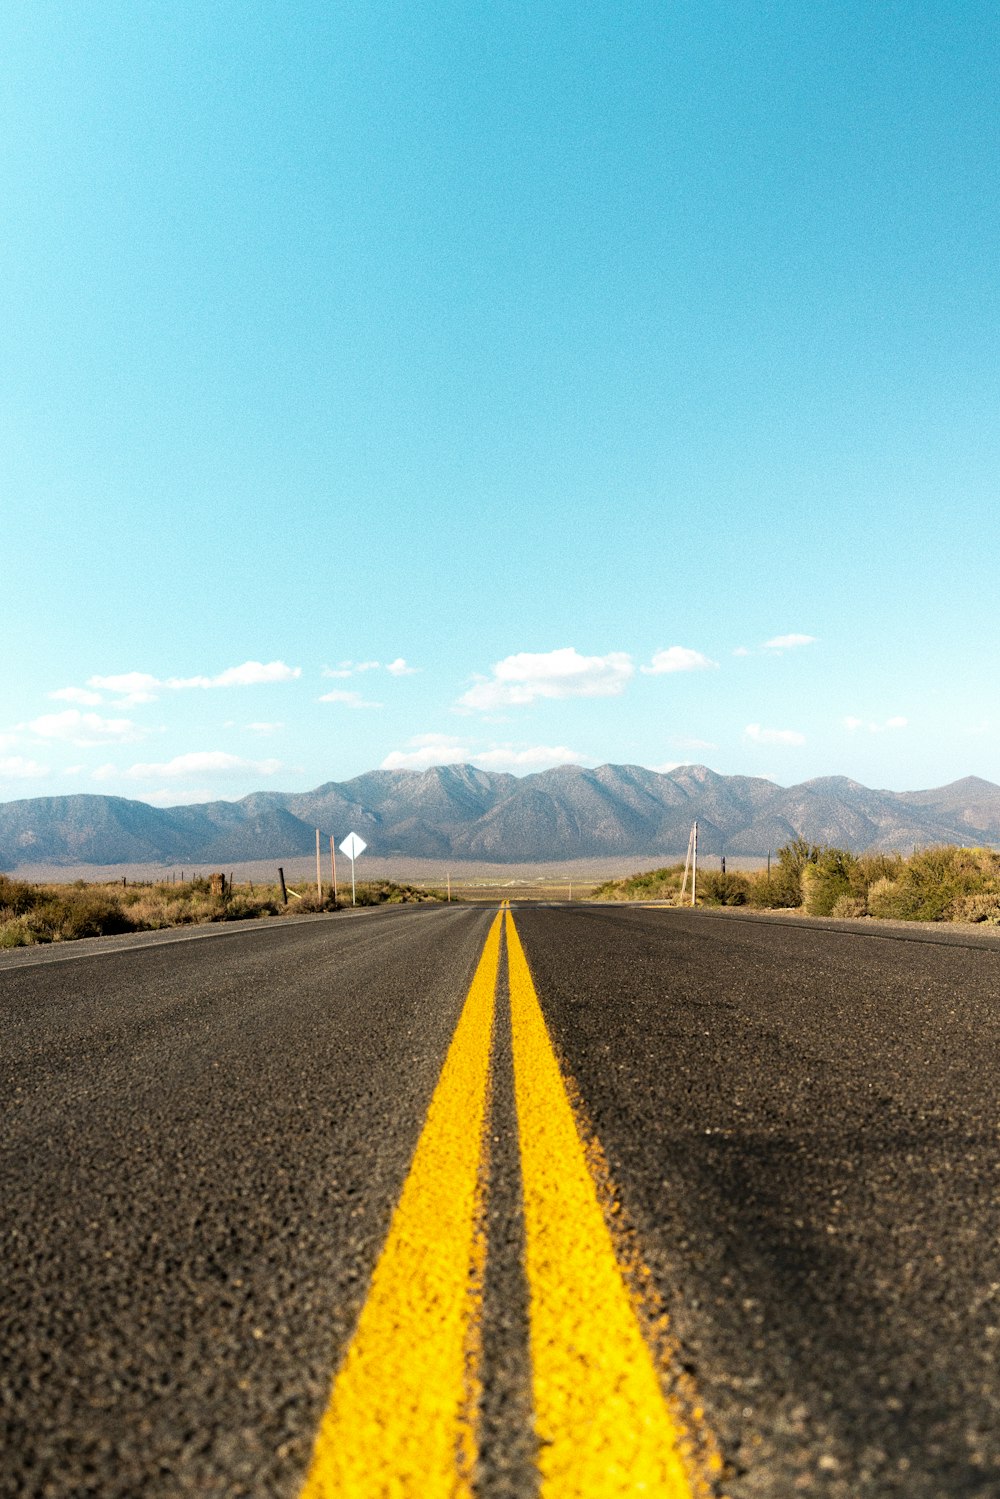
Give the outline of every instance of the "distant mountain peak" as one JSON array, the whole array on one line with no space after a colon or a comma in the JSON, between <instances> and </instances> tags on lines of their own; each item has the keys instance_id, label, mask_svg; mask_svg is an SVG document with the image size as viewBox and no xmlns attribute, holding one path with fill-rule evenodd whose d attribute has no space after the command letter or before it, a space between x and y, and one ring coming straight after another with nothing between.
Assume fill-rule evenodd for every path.
<instances>
[{"instance_id":1,"label":"distant mountain peak","mask_svg":"<svg viewBox=\"0 0 1000 1499\"><path fill-rule=\"evenodd\" d=\"M352 829L363 835L372 853L514 863L579 858L665 859L683 854L692 821L698 819L704 852L763 856L795 836L851 849L908 850L918 843L1000 843L1000 786L972 775L935 790L901 793L872 790L845 776L820 777L786 789L760 777L724 776L698 763L659 773L637 765L561 766L519 777L461 763L423 769L376 769L341 783L329 781L307 793L259 791L237 801L159 808L125 798L85 794L0 803L0 870L23 864L230 864L308 854L314 847L315 831L339 837Z\"/></svg>"}]
</instances>

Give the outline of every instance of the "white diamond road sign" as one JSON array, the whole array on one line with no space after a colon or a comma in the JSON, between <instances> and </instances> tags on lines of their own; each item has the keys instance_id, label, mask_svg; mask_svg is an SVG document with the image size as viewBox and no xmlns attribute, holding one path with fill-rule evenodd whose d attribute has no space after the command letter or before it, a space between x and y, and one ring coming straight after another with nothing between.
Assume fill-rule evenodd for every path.
<instances>
[{"instance_id":1,"label":"white diamond road sign","mask_svg":"<svg viewBox=\"0 0 1000 1499\"><path fill-rule=\"evenodd\" d=\"M340 851L353 861L367 848L367 843L354 832L350 832L340 845Z\"/></svg>"}]
</instances>

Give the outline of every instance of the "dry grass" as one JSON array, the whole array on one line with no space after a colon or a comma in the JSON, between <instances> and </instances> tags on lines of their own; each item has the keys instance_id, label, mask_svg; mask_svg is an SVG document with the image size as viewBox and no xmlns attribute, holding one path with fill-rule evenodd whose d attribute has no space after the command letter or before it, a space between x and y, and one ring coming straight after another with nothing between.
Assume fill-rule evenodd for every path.
<instances>
[{"instance_id":1,"label":"dry grass","mask_svg":"<svg viewBox=\"0 0 1000 1499\"><path fill-rule=\"evenodd\" d=\"M321 901L314 886L297 890L289 885L290 899L285 906L278 885L239 885L214 893L209 879L198 878L182 883L86 884L80 880L72 885L36 884L0 876L0 949L95 936L217 922L251 920L342 909L326 891ZM441 899L438 893L388 881L361 883L357 888L357 904L366 906Z\"/></svg>"}]
</instances>

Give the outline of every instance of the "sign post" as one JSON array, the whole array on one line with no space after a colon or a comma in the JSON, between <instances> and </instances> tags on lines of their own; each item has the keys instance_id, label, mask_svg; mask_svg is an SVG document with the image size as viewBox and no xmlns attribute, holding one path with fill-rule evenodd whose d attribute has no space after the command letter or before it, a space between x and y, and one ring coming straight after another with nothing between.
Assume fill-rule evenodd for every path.
<instances>
[{"instance_id":1,"label":"sign post","mask_svg":"<svg viewBox=\"0 0 1000 1499\"><path fill-rule=\"evenodd\" d=\"M355 859L366 849L367 845L363 839L353 831L340 843L340 850L351 860L352 900L352 906L356 904L355 889Z\"/></svg>"}]
</instances>

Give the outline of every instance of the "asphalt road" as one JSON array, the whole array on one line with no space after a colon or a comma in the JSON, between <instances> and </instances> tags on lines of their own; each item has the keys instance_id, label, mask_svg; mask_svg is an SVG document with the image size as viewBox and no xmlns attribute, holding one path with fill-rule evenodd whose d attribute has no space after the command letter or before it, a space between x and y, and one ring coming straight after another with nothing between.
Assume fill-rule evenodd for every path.
<instances>
[{"instance_id":1,"label":"asphalt road","mask_svg":"<svg viewBox=\"0 0 1000 1499\"><path fill-rule=\"evenodd\" d=\"M0 1495L36 1496L300 1495L336 1371L360 1321L445 1061L494 913L455 905L229 928L194 939L126 939L0 957L3 1226L0 1295ZM678 1399L701 1406L724 1463L710 1490L737 1499L795 1496L1000 1497L1000 1099L1000 947L991 943L658 909L519 906L514 917L555 1052L571 1085L580 1129L604 1150L616 1240L648 1268L650 1294L668 1309L670 1368L660 1372ZM486 1240L477 1490L483 1499L538 1493L539 1444L532 1430L530 1337L537 1273L526 1254L523 1203L538 1198L543 1144L530 1156L514 1099L519 1020L502 944L485 1108L489 1189L478 1223Z\"/></svg>"}]
</instances>

